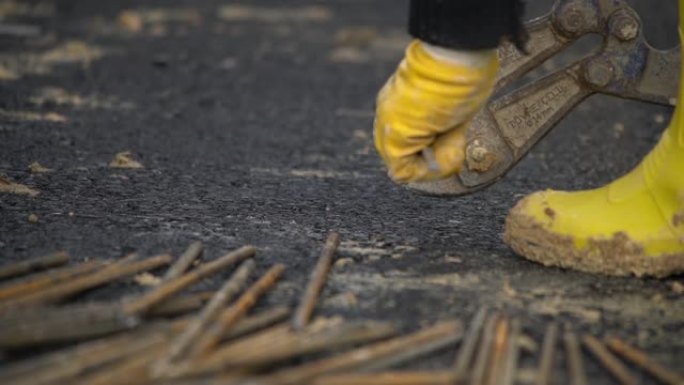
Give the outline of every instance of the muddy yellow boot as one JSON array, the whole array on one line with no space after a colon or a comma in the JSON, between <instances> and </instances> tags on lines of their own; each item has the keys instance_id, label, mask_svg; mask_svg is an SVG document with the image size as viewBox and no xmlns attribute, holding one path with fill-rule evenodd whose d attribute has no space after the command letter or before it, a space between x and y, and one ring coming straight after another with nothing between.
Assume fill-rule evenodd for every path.
<instances>
[{"instance_id":1,"label":"muddy yellow boot","mask_svg":"<svg viewBox=\"0 0 684 385\"><path fill-rule=\"evenodd\" d=\"M520 201L510 212L506 221L505 242L519 254L529 259L543 264L614 275L663 276L684 272L684 104L684 87L680 84L679 98L672 120L659 142L635 170L606 186L593 190L575 192L545 191L534 193ZM680 0L680 41L684 32L684 0ZM684 80L684 65L681 76Z\"/></svg>"}]
</instances>

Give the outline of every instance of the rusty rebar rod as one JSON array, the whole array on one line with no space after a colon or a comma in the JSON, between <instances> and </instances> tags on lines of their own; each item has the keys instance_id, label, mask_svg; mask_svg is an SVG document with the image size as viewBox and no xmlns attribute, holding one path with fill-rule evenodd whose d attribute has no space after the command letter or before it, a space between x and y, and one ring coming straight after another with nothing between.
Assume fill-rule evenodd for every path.
<instances>
[{"instance_id":1,"label":"rusty rebar rod","mask_svg":"<svg viewBox=\"0 0 684 385\"><path fill-rule=\"evenodd\" d=\"M624 385L636 385L638 382L631 372L596 338L588 334L584 334L582 337L582 341L588 349L598 360L608 372Z\"/></svg>"},{"instance_id":2,"label":"rusty rebar rod","mask_svg":"<svg viewBox=\"0 0 684 385\"><path fill-rule=\"evenodd\" d=\"M0 280L25 275L37 271L63 265L69 262L70 256L63 251L41 257L40 257L0 266Z\"/></svg>"},{"instance_id":3,"label":"rusty rebar rod","mask_svg":"<svg viewBox=\"0 0 684 385\"><path fill-rule=\"evenodd\" d=\"M501 385L503 378L507 359L506 355L509 353L510 333L510 322L508 318L504 316L499 318L497 323L493 345L492 357L490 361L488 384L493 385Z\"/></svg>"},{"instance_id":4,"label":"rusty rebar rod","mask_svg":"<svg viewBox=\"0 0 684 385\"><path fill-rule=\"evenodd\" d=\"M117 304L86 304L61 307L20 308L15 311L0 315L0 349L15 349L64 342L72 342L105 335L134 328L139 325L140 321L137 317L123 313Z\"/></svg>"},{"instance_id":5,"label":"rusty rebar rod","mask_svg":"<svg viewBox=\"0 0 684 385\"><path fill-rule=\"evenodd\" d=\"M454 367L454 371L458 377L464 377L472 361L475 350L488 312L487 308L480 308L472 319L469 326L468 330L465 335L464 339L455 361Z\"/></svg>"},{"instance_id":6,"label":"rusty rebar rod","mask_svg":"<svg viewBox=\"0 0 684 385\"><path fill-rule=\"evenodd\" d=\"M519 340L522 333L522 328L520 322L515 319L511 321L510 332L507 349L504 360L502 375L500 381L497 385L513 385L516 379L518 365L520 354L520 347Z\"/></svg>"},{"instance_id":7,"label":"rusty rebar rod","mask_svg":"<svg viewBox=\"0 0 684 385\"><path fill-rule=\"evenodd\" d=\"M171 322L158 322L132 331L71 347L8 365L0 368L0 382L4 385L43 385L61 383L72 383L72 379L95 368L102 367L104 371L110 364L134 355L152 351L154 349L163 349L173 337L182 331L188 324L188 319ZM284 320L290 315L289 309L281 306L258 313L242 320L223 337L227 339L234 339L239 338ZM283 325L284 329L290 327Z\"/></svg>"},{"instance_id":8,"label":"rusty rebar rod","mask_svg":"<svg viewBox=\"0 0 684 385\"><path fill-rule=\"evenodd\" d=\"M500 316L496 314L491 314L485 323L480 342L480 347L474 365L470 379L470 385L481 385L486 383L487 371L491 357L491 353L493 348L495 329L497 325L497 321Z\"/></svg>"},{"instance_id":9,"label":"rusty rebar rod","mask_svg":"<svg viewBox=\"0 0 684 385\"><path fill-rule=\"evenodd\" d=\"M395 335L397 331L395 327L386 323L357 321L349 323L322 325L323 329L310 331L306 328L300 332L282 331L275 329L269 335L265 334L256 338L244 340L218 349L206 357L192 363L189 369L193 374L217 372L229 368L239 369L254 368L270 365L310 354L335 350L379 340Z\"/></svg>"},{"instance_id":10,"label":"rusty rebar rod","mask_svg":"<svg viewBox=\"0 0 684 385\"><path fill-rule=\"evenodd\" d=\"M684 384L684 376L669 369L649 358L646 353L625 343L617 337L608 337L606 341L607 346L618 354L646 371L664 383L672 385L680 385Z\"/></svg>"},{"instance_id":11,"label":"rusty rebar rod","mask_svg":"<svg viewBox=\"0 0 684 385\"><path fill-rule=\"evenodd\" d=\"M220 258L207 263L177 278L164 282L139 298L133 299L124 305L124 311L130 314L144 314L156 305L162 302L174 294L199 281L222 270L234 265L255 255L256 249L252 246L245 246L237 250L227 254Z\"/></svg>"},{"instance_id":12,"label":"rusty rebar rod","mask_svg":"<svg viewBox=\"0 0 684 385\"><path fill-rule=\"evenodd\" d=\"M340 238L338 233L332 231L328 236L317 263L311 274L309 282L301 298L298 306L294 314L292 325L295 330L301 330L307 325L311 318L316 303L325 284L326 279L334 260L335 254L340 242Z\"/></svg>"},{"instance_id":13,"label":"rusty rebar rod","mask_svg":"<svg viewBox=\"0 0 684 385\"><path fill-rule=\"evenodd\" d=\"M182 315L201 309L206 303L216 293L212 291L202 291L181 296L173 297L166 300L157 305L152 307L146 315L152 317L168 317Z\"/></svg>"},{"instance_id":14,"label":"rusty rebar rod","mask_svg":"<svg viewBox=\"0 0 684 385\"><path fill-rule=\"evenodd\" d=\"M256 303L260 297L273 287L285 270L285 266L281 264L276 264L267 271L260 279L244 292L242 296L231 306L222 313L206 332L199 337L197 342L190 350L190 356L195 357L206 354L217 346L227 331L231 329Z\"/></svg>"},{"instance_id":15,"label":"rusty rebar rod","mask_svg":"<svg viewBox=\"0 0 684 385\"><path fill-rule=\"evenodd\" d=\"M284 369L268 375L251 379L242 383L244 385L287 385L302 384L321 376L346 371L353 371L366 368L380 361L385 361L399 355L403 355L408 351L419 349L428 344L433 344L437 341L460 338L462 330L459 322L443 322L409 335L398 337L347 352L340 355L311 362L294 368Z\"/></svg>"},{"instance_id":16,"label":"rusty rebar rod","mask_svg":"<svg viewBox=\"0 0 684 385\"><path fill-rule=\"evenodd\" d=\"M453 371L454 370L446 371L423 372L417 371L398 371L379 373L366 374L362 373L352 374L339 374L320 377L312 382L312 385L453 385L459 379Z\"/></svg>"},{"instance_id":17,"label":"rusty rebar rod","mask_svg":"<svg viewBox=\"0 0 684 385\"><path fill-rule=\"evenodd\" d=\"M554 362L558 330L558 323L552 322L547 327L542 345L541 356L534 385L545 385L549 384Z\"/></svg>"},{"instance_id":18,"label":"rusty rebar rod","mask_svg":"<svg viewBox=\"0 0 684 385\"><path fill-rule=\"evenodd\" d=\"M570 382L570 385L586 385L588 384L582 356L581 348L576 333L572 330L570 326L566 325L563 339L567 360L566 358Z\"/></svg>"},{"instance_id":19,"label":"rusty rebar rod","mask_svg":"<svg viewBox=\"0 0 684 385\"><path fill-rule=\"evenodd\" d=\"M255 265L254 260L248 260L244 262L216 293L206 305L201 312L172 343L166 356L160 361L157 367L161 370L167 366L176 362L185 357L193 341L197 339L206 327L215 321L222 309L234 296L238 294L254 269Z\"/></svg>"},{"instance_id":20,"label":"rusty rebar rod","mask_svg":"<svg viewBox=\"0 0 684 385\"><path fill-rule=\"evenodd\" d=\"M104 268L90 275L73 279L58 286L54 287L48 287L43 290L12 300L0 303L0 311L14 307L50 304L59 302L76 294L89 289L100 286L127 276L150 270L169 264L171 260L170 255L161 255L143 260L124 263L115 263Z\"/></svg>"},{"instance_id":21,"label":"rusty rebar rod","mask_svg":"<svg viewBox=\"0 0 684 385\"><path fill-rule=\"evenodd\" d=\"M46 272L34 274L25 278L8 281L0 287L0 302L15 297L24 296L51 286L60 284L70 280L78 276L93 272L106 264L101 261L89 261L73 266L66 266L59 269L50 270Z\"/></svg>"},{"instance_id":22,"label":"rusty rebar rod","mask_svg":"<svg viewBox=\"0 0 684 385\"><path fill-rule=\"evenodd\" d=\"M192 265L196 260L202 256L203 250L203 244L198 241L192 243L172 266L168 270L163 277L163 281L167 281L175 279L183 275Z\"/></svg>"}]
</instances>

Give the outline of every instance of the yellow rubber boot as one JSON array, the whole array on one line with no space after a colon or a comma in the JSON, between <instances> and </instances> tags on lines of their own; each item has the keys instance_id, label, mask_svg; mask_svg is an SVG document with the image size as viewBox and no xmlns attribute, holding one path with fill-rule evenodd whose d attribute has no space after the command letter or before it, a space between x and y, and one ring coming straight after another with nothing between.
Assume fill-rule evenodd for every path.
<instances>
[{"instance_id":1,"label":"yellow rubber boot","mask_svg":"<svg viewBox=\"0 0 684 385\"><path fill-rule=\"evenodd\" d=\"M684 108L683 104L684 88L680 83L678 102L671 122L659 142L635 170L606 186L593 190L575 192L545 191L534 193L520 201L510 212L506 221L505 242L519 254L529 259L544 264L613 275L628 275L664 277L684 271ZM684 40L684 0L680 0L680 40ZM684 65L680 73L684 80Z\"/></svg>"}]
</instances>

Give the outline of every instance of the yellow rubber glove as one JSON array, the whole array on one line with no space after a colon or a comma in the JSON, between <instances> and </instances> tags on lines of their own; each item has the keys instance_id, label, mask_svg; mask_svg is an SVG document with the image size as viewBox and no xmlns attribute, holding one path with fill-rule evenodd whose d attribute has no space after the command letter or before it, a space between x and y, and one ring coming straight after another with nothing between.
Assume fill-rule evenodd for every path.
<instances>
[{"instance_id":1,"label":"yellow rubber glove","mask_svg":"<svg viewBox=\"0 0 684 385\"><path fill-rule=\"evenodd\" d=\"M379 93L374 127L375 145L388 168L389 176L396 182L403 183L427 181L445 178L459 172L464 160L465 136L469 123L491 94L499 65L496 50L458 52L429 46L415 39L407 49L405 58Z\"/></svg>"}]
</instances>

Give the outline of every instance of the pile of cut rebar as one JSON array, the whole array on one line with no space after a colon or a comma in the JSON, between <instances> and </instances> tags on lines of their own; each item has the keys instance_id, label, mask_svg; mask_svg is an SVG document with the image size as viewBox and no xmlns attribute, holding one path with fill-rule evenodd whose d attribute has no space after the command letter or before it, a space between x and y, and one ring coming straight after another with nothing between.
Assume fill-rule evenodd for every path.
<instances>
[{"instance_id":1,"label":"pile of cut rebar","mask_svg":"<svg viewBox=\"0 0 684 385\"><path fill-rule=\"evenodd\" d=\"M200 243L193 244L174 263L170 255L140 259L133 254L114 262L94 261L72 264L68 255L61 253L0 267L0 351L7 353L6 363L0 365L0 385L76 384L81 385L213 384L238 385L314 385L509 384L526 382L519 369L519 358L524 351L525 336L520 321L499 312L480 309L465 331L458 320L444 321L408 334L401 334L397 326L386 322L345 320L340 317L314 317L314 310L335 257L340 236L331 232L296 307L279 306L252 312L259 299L275 286L286 267L280 264L271 265L259 278L251 279L256 267L255 247L246 246L211 261L199 263L203 249ZM622 384L636 384L637 378L614 353L666 384L684 384L682 376L656 363L641 351L612 336L602 342L590 335L579 336L567 326L563 337L568 377L574 385L588 384L582 361L582 345ZM86 291L167 266L168 270L147 292L112 302L68 302ZM538 366L527 380L539 384L550 384L559 326L551 322L543 341ZM454 366L440 371L418 371L396 370L418 359L446 349L457 350ZM182 294L186 289L207 278L228 271L232 274L216 291ZM18 350L24 358L13 358ZM35 348L41 353L29 354Z\"/></svg>"}]
</instances>

